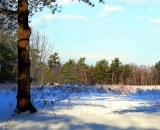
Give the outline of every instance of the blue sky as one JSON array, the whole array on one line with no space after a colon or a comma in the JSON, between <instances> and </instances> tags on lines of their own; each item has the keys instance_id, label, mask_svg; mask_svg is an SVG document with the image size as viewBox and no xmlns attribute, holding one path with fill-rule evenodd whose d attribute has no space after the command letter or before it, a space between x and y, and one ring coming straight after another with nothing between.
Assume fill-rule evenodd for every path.
<instances>
[{"instance_id":1,"label":"blue sky","mask_svg":"<svg viewBox=\"0 0 160 130\"><path fill-rule=\"evenodd\" d=\"M119 57L120 61L124 64L130 63L134 63L138 65L153 65L160 60L160 12L160 0L105 0L105 4L99 4L99 0L92 0L96 7L93 8L82 2L78 2L78 0L57 0L58 4L62 6L62 11L59 13L51 14L49 9L45 9L43 12L37 13L32 17L31 22L32 26L40 31L40 32L44 32L48 35L50 43L54 44L54 48L53 52L58 52L60 56L63 63L71 59L77 60L81 57L86 57L86 63L90 65L94 64L102 59L106 59L110 63L114 58Z\"/></svg>"}]
</instances>

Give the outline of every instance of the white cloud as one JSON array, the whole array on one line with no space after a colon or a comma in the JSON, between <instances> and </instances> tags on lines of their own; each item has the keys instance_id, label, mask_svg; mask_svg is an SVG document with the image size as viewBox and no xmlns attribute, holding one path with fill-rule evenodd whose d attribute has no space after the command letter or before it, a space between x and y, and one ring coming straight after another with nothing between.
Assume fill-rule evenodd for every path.
<instances>
[{"instance_id":1,"label":"white cloud","mask_svg":"<svg viewBox=\"0 0 160 130\"><path fill-rule=\"evenodd\" d=\"M45 22L50 22L51 24L52 20L56 19L63 20L72 20L85 22L90 24L99 28L101 28L103 27L98 25L100 24L95 23L91 20L84 16L69 15L63 15L53 14L55 15L51 14L46 14L48 15L43 15L42 14L41 19L44 19L43 20L40 21L43 21L43 25L44 24L44 20L45 20ZM109 19L105 21L109 22L112 22L114 20L111 19Z\"/></svg>"},{"instance_id":2,"label":"white cloud","mask_svg":"<svg viewBox=\"0 0 160 130\"><path fill-rule=\"evenodd\" d=\"M108 19L106 20L105 20L98 22L93 25L95 25L100 28L104 28L104 24L107 22L111 23L112 21L113 23L113 19Z\"/></svg>"},{"instance_id":3,"label":"white cloud","mask_svg":"<svg viewBox=\"0 0 160 130\"><path fill-rule=\"evenodd\" d=\"M65 15L53 14L55 15L51 14L43 14L45 15L41 15L39 19L33 19L31 24L34 25L43 26L47 24L51 24L53 20L69 20L80 21L88 23L99 28L102 28L102 25L99 25L103 23L95 23L91 20L84 16L80 16L79 14L79 16L75 15ZM111 19L109 19L104 22L110 22L114 21Z\"/></svg>"},{"instance_id":4,"label":"white cloud","mask_svg":"<svg viewBox=\"0 0 160 130\"><path fill-rule=\"evenodd\" d=\"M48 21L53 21L51 20L56 19L69 20L75 20L79 21L90 22L90 20L84 16L68 15L63 15L53 14L55 15L51 14L44 14L46 15L42 15L41 18Z\"/></svg>"},{"instance_id":5,"label":"white cloud","mask_svg":"<svg viewBox=\"0 0 160 130\"><path fill-rule=\"evenodd\" d=\"M77 0L72 1L74 0L59 0L58 3L62 5L67 5L77 2Z\"/></svg>"},{"instance_id":6,"label":"white cloud","mask_svg":"<svg viewBox=\"0 0 160 130\"><path fill-rule=\"evenodd\" d=\"M101 16L105 16L112 12L115 12L124 10L125 9L121 6L108 6L104 7L100 15Z\"/></svg>"},{"instance_id":7,"label":"white cloud","mask_svg":"<svg viewBox=\"0 0 160 130\"><path fill-rule=\"evenodd\" d=\"M109 22L113 22L113 19L108 19L105 21Z\"/></svg>"},{"instance_id":8,"label":"white cloud","mask_svg":"<svg viewBox=\"0 0 160 130\"><path fill-rule=\"evenodd\" d=\"M38 19L33 19L31 23L31 25L35 26L39 26L44 27L49 24L53 24L51 23L55 20L70 20L74 21L72 20L76 21L80 21L92 24L94 25L94 24L91 20L84 16L69 15L65 15L53 14L55 15L51 14L43 14L45 15L41 15Z\"/></svg>"},{"instance_id":9,"label":"white cloud","mask_svg":"<svg viewBox=\"0 0 160 130\"><path fill-rule=\"evenodd\" d=\"M160 0L118 0L116 1L128 4L144 4L147 3L145 4L150 3L159 3L160 1Z\"/></svg>"},{"instance_id":10,"label":"white cloud","mask_svg":"<svg viewBox=\"0 0 160 130\"><path fill-rule=\"evenodd\" d=\"M153 23L160 24L160 19L149 18L148 21Z\"/></svg>"},{"instance_id":11,"label":"white cloud","mask_svg":"<svg viewBox=\"0 0 160 130\"><path fill-rule=\"evenodd\" d=\"M34 25L40 25L41 23L41 21L37 19L35 19L31 22L33 26Z\"/></svg>"},{"instance_id":12,"label":"white cloud","mask_svg":"<svg viewBox=\"0 0 160 130\"><path fill-rule=\"evenodd\" d=\"M78 59L81 57L84 57L89 60L96 60L97 61L103 59L109 60L113 60L115 57L119 57L121 60L125 58L124 56L109 55L105 54L75 54L69 53L67 54L62 54L61 56L64 58L72 58L77 60Z\"/></svg>"},{"instance_id":13,"label":"white cloud","mask_svg":"<svg viewBox=\"0 0 160 130\"><path fill-rule=\"evenodd\" d=\"M137 19L144 20L146 20L152 23L159 24L160 24L160 18L155 19L157 18L148 18L144 16L138 16Z\"/></svg>"},{"instance_id":14,"label":"white cloud","mask_svg":"<svg viewBox=\"0 0 160 130\"><path fill-rule=\"evenodd\" d=\"M147 18L144 16L139 16L138 15L137 19L143 20Z\"/></svg>"},{"instance_id":15,"label":"white cloud","mask_svg":"<svg viewBox=\"0 0 160 130\"><path fill-rule=\"evenodd\" d=\"M144 2L148 0L116 0L119 2L130 4L134 4Z\"/></svg>"},{"instance_id":16,"label":"white cloud","mask_svg":"<svg viewBox=\"0 0 160 130\"><path fill-rule=\"evenodd\" d=\"M151 10L153 9L150 7L148 7L149 12Z\"/></svg>"}]
</instances>

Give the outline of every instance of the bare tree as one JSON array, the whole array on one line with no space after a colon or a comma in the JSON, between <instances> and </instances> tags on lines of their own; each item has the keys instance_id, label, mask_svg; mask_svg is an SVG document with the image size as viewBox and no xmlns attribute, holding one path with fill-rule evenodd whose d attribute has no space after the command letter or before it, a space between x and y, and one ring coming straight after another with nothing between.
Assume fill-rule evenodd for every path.
<instances>
[{"instance_id":1,"label":"bare tree","mask_svg":"<svg viewBox=\"0 0 160 130\"><path fill-rule=\"evenodd\" d=\"M43 75L38 74L41 73L43 74L44 66L49 56L52 52L54 47L50 42L49 44L48 37L45 33L41 33L38 31L32 29L32 33L30 39L30 53L31 65L30 70L31 68L31 74L30 72L32 79L33 77L35 82L36 81L37 83L37 79L39 79L40 77L38 76L42 76L41 77L41 80Z\"/></svg>"}]
</instances>

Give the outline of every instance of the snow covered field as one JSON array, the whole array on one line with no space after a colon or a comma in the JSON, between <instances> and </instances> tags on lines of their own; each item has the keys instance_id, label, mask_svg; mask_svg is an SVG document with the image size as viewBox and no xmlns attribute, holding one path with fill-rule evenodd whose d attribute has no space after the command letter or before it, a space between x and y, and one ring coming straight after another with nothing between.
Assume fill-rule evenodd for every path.
<instances>
[{"instance_id":1,"label":"snow covered field","mask_svg":"<svg viewBox=\"0 0 160 130\"><path fill-rule=\"evenodd\" d=\"M98 87L71 85L73 86L60 86L62 87L54 86L45 86L43 90L41 87L32 87L31 94L33 103L39 111L35 114L31 114L27 112L19 114L13 114L16 104L16 89L12 89L14 85L8 86L0 85L0 130L136 130L160 130L160 86L122 86L124 87L116 86L96 86Z\"/></svg>"}]
</instances>

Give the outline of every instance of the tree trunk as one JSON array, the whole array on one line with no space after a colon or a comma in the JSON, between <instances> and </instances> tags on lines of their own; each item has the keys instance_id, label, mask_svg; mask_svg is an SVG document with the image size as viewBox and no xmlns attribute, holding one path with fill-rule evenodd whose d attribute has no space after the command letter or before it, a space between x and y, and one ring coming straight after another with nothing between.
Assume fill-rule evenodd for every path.
<instances>
[{"instance_id":1,"label":"tree trunk","mask_svg":"<svg viewBox=\"0 0 160 130\"><path fill-rule=\"evenodd\" d=\"M17 102L17 108L20 112L24 112L28 110L32 113L36 112L36 108L32 105L30 97L30 66L29 49L29 40L31 32L31 30L28 24L28 14L29 16L28 7L28 1L26 0L18 0L18 85Z\"/></svg>"}]
</instances>

